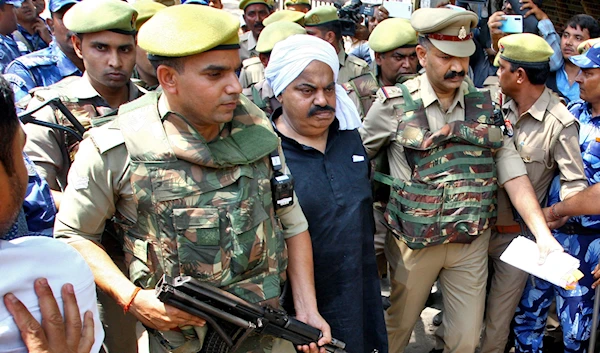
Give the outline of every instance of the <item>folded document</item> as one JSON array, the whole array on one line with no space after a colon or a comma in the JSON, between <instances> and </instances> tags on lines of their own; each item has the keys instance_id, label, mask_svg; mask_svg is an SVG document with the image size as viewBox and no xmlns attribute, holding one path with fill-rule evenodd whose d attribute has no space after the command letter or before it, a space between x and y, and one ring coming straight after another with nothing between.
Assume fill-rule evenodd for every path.
<instances>
[{"instance_id":1,"label":"folded document","mask_svg":"<svg viewBox=\"0 0 600 353\"><path fill-rule=\"evenodd\" d=\"M574 289L577 282L584 276L578 269L580 265L580 261L576 258L564 252L553 252L549 254L544 264L538 265L539 255L539 251L536 243L520 235L512 241L504 252L500 257L501 260L526 272L568 290Z\"/></svg>"}]
</instances>

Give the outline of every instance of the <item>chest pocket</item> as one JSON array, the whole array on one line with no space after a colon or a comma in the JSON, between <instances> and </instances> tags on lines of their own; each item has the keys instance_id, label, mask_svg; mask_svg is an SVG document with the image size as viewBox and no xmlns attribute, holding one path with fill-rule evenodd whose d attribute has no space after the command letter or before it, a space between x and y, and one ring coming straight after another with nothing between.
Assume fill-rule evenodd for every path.
<instances>
[{"instance_id":1,"label":"chest pocket","mask_svg":"<svg viewBox=\"0 0 600 353\"><path fill-rule=\"evenodd\" d=\"M267 252L266 235L267 230L263 225L269 218L261 201L264 196L264 185L268 180L252 180L248 183L237 181L242 185L238 191L215 191L209 206L174 208L172 215L173 226L176 232L176 241L180 274L193 276L198 279L210 282L217 286L225 286L251 277L267 268L266 256ZM191 203L198 196L189 196Z\"/></svg>"},{"instance_id":2,"label":"chest pocket","mask_svg":"<svg viewBox=\"0 0 600 353\"><path fill-rule=\"evenodd\" d=\"M526 163L544 163L546 155L545 149L538 148L525 145L519 147L518 151L522 159Z\"/></svg>"}]
</instances>

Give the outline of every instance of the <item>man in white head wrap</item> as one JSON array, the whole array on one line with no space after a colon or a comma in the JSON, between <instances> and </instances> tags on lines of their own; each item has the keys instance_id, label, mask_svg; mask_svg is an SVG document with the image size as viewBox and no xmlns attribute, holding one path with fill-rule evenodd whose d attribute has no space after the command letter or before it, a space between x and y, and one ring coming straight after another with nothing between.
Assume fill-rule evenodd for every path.
<instances>
[{"instance_id":1,"label":"man in white head wrap","mask_svg":"<svg viewBox=\"0 0 600 353\"><path fill-rule=\"evenodd\" d=\"M343 88L336 84L339 62L332 46L319 38L306 35L294 35L275 45L264 75L282 106L274 111L271 117L275 130L280 137L287 165L294 178L297 199L308 221L313 250L315 290L319 311L331 326L332 336L347 343L347 350L354 352L387 352L387 338L379 286L373 241L374 225L368 159L357 129L361 125L358 112ZM284 295L284 307L289 311L294 310L289 292Z\"/></svg>"}]
</instances>

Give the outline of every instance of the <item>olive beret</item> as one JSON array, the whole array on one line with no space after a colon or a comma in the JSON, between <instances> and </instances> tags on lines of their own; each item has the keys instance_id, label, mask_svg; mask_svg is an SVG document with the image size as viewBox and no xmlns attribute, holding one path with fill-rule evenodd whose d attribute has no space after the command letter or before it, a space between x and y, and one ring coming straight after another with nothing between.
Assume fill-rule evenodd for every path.
<instances>
[{"instance_id":1,"label":"olive beret","mask_svg":"<svg viewBox=\"0 0 600 353\"><path fill-rule=\"evenodd\" d=\"M499 58L513 63L527 66L528 65L537 65L549 62L550 58L554 53L552 47L541 37L537 35L529 33L520 33L505 36L499 40L498 45L499 50L494 61L495 66L499 66Z\"/></svg>"},{"instance_id":2,"label":"olive beret","mask_svg":"<svg viewBox=\"0 0 600 353\"><path fill-rule=\"evenodd\" d=\"M248 6L254 4L263 4L267 6L270 10L274 5L274 1L272 0L241 0L239 4L239 9L244 10Z\"/></svg>"},{"instance_id":3,"label":"olive beret","mask_svg":"<svg viewBox=\"0 0 600 353\"><path fill-rule=\"evenodd\" d=\"M397 48L411 46L413 47L417 45L417 36L416 32L411 25L409 20L400 18L388 18L377 25L370 35L368 40L369 46L374 52L380 53L384 53Z\"/></svg>"},{"instance_id":4,"label":"olive beret","mask_svg":"<svg viewBox=\"0 0 600 353\"><path fill-rule=\"evenodd\" d=\"M281 10L273 13L269 16L263 21L264 26L269 26L269 25L279 21L294 22L303 25L304 21L304 13L298 11L286 10Z\"/></svg>"},{"instance_id":5,"label":"olive beret","mask_svg":"<svg viewBox=\"0 0 600 353\"><path fill-rule=\"evenodd\" d=\"M138 13L133 7L126 2L118 0L84 0L72 6L65 14L63 20L65 27L69 30L76 33L91 33L104 31L108 30L125 34L134 34L136 31L135 24Z\"/></svg>"},{"instance_id":6,"label":"olive beret","mask_svg":"<svg viewBox=\"0 0 600 353\"><path fill-rule=\"evenodd\" d=\"M302 4L311 6L311 2L308 0L286 0L284 5L286 6L291 5L295 5Z\"/></svg>"},{"instance_id":7,"label":"olive beret","mask_svg":"<svg viewBox=\"0 0 600 353\"><path fill-rule=\"evenodd\" d=\"M267 53L272 51L275 44L295 34L306 34L306 31L303 27L296 23L287 21L279 21L266 26L261 32L257 42L256 49L259 53Z\"/></svg>"},{"instance_id":8,"label":"olive beret","mask_svg":"<svg viewBox=\"0 0 600 353\"><path fill-rule=\"evenodd\" d=\"M421 36L427 37L434 46L441 51L449 55L457 57L470 57L475 51L475 44L472 38L471 29L477 25L479 19L475 13L470 11L461 11L444 8L422 8L415 11L411 17L411 25L418 33Z\"/></svg>"},{"instance_id":9,"label":"olive beret","mask_svg":"<svg viewBox=\"0 0 600 353\"><path fill-rule=\"evenodd\" d=\"M214 49L230 49L239 48L239 38L238 33L239 21L228 12L210 7L191 4L185 4L168 7L158 12L142 26L138 35L138 45L150 55L168 57L183 57L201 53Z\"/></svg>"},{"instance_id":10,"label":"olive beret","mask_svg":"<svg viewBox=\"0 0 600 353\"><path fill-rule=\"evenodd\" d=\"M157 12L167 7L166 5L150 0L138 0L132 5L138 12L138 16L135 25L136 29L139 31L140 27Z\"/></svg>"},{"instance_id":11,"label":"olive beret","mask_svg":"<svg viewBox=\"0 0 600 353\"><path fill-rule=\"evenodd\" d=\"M306 13L304 17L304 25L308 27L309 26L319 26L329 22L336 21L340 21L337 12L337 8L329 5L320 6L313 9Z\"/></svg>"}]
</instances>

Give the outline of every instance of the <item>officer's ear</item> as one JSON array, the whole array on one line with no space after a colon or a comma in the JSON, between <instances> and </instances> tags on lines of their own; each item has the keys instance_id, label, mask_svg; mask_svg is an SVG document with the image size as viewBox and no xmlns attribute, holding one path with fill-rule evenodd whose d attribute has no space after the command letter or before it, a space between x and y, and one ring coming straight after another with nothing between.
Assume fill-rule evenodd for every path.
<instances>
[{"instance_id":1,"label":"officer's ear","mask_svg":"<svg viewBox=\"0 0 600 353\"><path fill-rule=\"evenodd\" d=\"M270 53L259 53L259 58L264 67L266 68L270 57Z\"/></svg>"},{"instance_id":2,"label":"officer's ear","mask_svg":"<svg viewBox=\"0 0 600 353\"><path fill-rule=\"evenodd\" d=\"M522 84L528 81L528 77L525 71L522 67L520 67L515 71L516 75L516 81L518 84Z\"/></svg>"},{"instance_id":3,"label":"officer's ear","mask_svg":"<svg viewBox=\"0 0 600 353\"><path fill-rule=\"evenodd\" d=\"M426 47L419 44L419 45L416 46L416 52L419 62L419 64L423 67L427 67L426 62L427 64L427 49Z\"/></svg>"},{"instance_id":4,"label":"officer's ear","mask_svg":"<svg viewBox=\"0 0 600 353\"><path fill-rule=\"evenodd\" d=\"M72 34L71 39L75 53L79 58L83 59L82 52L82 46L83 34Z\"/></svg>"},{"instance_id":5,"label":"officer's ear","mask_svg":"<svg viewBox=\"0 0 600 353\"><path fill-rule=\"evenodd\" d=\"M179 74L178 67L174 67L169 65L165 65L161 64L156 69L156 76L159 83L163 90L171 94L176 95L178 91L178 78Z\"/></svg>"}]
</instances>

